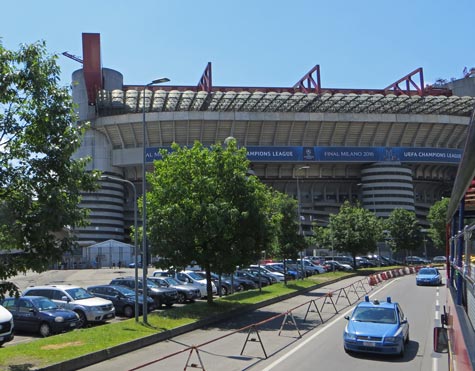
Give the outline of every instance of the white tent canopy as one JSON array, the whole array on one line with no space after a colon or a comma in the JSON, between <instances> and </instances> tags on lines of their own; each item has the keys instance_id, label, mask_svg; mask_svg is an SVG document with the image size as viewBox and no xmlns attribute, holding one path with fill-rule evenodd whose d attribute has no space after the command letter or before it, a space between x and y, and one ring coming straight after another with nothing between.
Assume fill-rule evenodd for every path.
<instances>
[{"instance_id":1,"label":"white tent canopy","mask_svg":"<svg viewBox=\"0 0 475 371\"><path fill-rule=\"evenodd\" d=\"M117 266L127 266L134 261L134 247L135 246L111 239L106 241L83 248L83 259L90 266L99 268Z\"/></svg>"}]
</instances>

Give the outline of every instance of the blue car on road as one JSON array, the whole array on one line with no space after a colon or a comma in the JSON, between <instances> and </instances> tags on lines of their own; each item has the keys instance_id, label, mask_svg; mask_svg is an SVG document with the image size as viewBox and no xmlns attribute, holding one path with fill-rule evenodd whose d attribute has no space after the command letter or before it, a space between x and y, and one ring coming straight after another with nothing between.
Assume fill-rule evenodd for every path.
<instances>
[{"instance_id":1,"label":"blue car on road","mask_svg":"<svg viewBox=\"0 0 475 371\"><path fill-rule=\"evenodd\" d=\"M435 285L437 286L442 284L442 278L440 273L438 269L436 268L429 267L425 268L421 268L418 272L416 276L416 285Z\"/></svg>"},{"instance_id":2,"label":"blue car on road","mask_svg":"<svg viewBox=\"0 0 475 371\"><path fill-rule=\"evenodd\" d=\"M366 295L365 301L358 304L353 311L351 315L344 318L348 320L343 336L344 344L344 348L347 353L356 352L363 352L368 353L404 355L405 346L409 341L409 324L399 304L394 302L388 297L386 302L381 302L375 299L372 303Z\"/></svg>"}]
</instances>

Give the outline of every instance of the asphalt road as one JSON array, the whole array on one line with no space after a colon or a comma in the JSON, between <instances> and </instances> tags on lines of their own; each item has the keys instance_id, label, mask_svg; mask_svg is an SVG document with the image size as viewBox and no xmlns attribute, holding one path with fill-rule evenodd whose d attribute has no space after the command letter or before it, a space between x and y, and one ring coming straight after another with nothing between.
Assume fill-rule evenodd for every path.
<instances>
[{"instance_id":1,"label":"asphalt road","mask_svg":"<svg viewBox=\"0 0 475 371\"><path fill-rule=\"evenodd\" d=\"M320 366L330 370L410 370L447 371L447 356L432 353L432 329L436 321L436 312L439 308L438 303L443 303L443 287L416 287L414 275L393 279L373 288L369 295L373 298L385 299L388 295L401 304L411 324L411 339L404 358L371 356L350 356L343 351L342 334L346 321L342 318L351 311L355 303L363 299L364 293L357 283L362 277L348 279L294 298L289 299L226 322L200 329L142 349L84 368L89 371L122 370L169 370L202 368L208 370L257 370L261 371L296 370L314 370ZM238 330L254 323L261 323L254 327ZM330 291L334 292L331 298L326 296Z\"/></svg>"}]
</instances>

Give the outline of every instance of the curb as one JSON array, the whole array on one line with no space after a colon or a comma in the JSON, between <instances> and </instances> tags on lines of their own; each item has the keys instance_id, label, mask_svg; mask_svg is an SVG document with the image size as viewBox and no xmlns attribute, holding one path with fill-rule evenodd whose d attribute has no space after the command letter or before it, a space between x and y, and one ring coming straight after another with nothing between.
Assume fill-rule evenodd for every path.
<instances>
[{"instance_id":1,"label":"curb","mask_svg":"<svg viewBox=\"0 0 475 371\"><path fill-rule=\"evenodd\" d=\"M289 298L304 294L314 290L339 281L357 276L359 274L354 274L311 286L307 288L290 293L258 303L249 305L244 308L240 308L208 318L199 320L195 322L169 330L138 339L115 346L62 362L36 369L46 371L66 371L77 370L135 350L151 345L200 328L209 325L221 322L239 315L245 314Z\"/></svg>"}]
</instances>

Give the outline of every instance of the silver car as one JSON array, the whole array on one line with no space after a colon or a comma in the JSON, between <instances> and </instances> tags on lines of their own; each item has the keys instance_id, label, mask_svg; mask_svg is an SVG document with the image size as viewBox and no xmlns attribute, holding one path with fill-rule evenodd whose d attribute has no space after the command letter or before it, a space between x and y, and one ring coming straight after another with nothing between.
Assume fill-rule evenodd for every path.
<instances>
[{"instance_id":1,"label":"silver car","mask_svg":"<svg viewBox=\"0 0 475 371\"><path fill-rule=\"evenodd\" d=\"M24 296L41 296L46 297L55 302L59 307L69 309L74 311L80 316L80 323L78 327L83 327L88 323L100 323L115 318L115 309L112 302L108 300L94 296L82 287L67 285L47 285L43 286L35 286L27 288L23 293Z\"/></svg>"}]
</instances>

